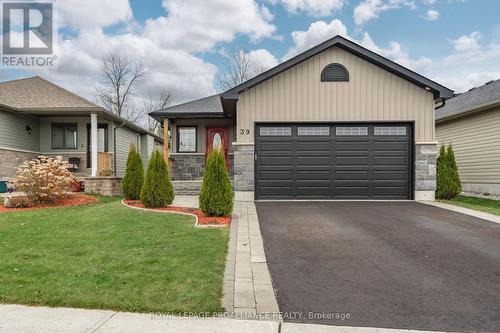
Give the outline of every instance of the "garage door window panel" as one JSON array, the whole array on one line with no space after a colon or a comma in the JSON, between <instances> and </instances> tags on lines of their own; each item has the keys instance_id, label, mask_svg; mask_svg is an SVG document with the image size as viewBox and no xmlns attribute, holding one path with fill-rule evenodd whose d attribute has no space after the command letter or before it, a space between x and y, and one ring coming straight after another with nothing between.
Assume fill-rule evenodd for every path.
<instances>
[{"instance_id":1,"label":"garage door window panel","mask_svg":"<svg viewBox=\"0 0 500 333\"><path fill-rule=\"evenodd\" d=\"M298 131L297 132L298 136L330 136L330 127L298 127Z\"/></svg>"},{"instance_id":2,"label":"garage door window panel","mask_svg":"<svg viewBox=\"0 0 500 333\"><path fill-rule=\"evenodd\" d=\"M377 136L405 136L407 135L407 131L406 127L402 126L375 126L374 131L374 135Z\"/></svg>"},{"instance_id":3,"label":"garage door window panel","mask_svg":"<svg viewBox=\"0 0 500 333\"><path fill-rule=\"evenodd\" d=\"M259 132L260 136L268 137L269 136L291 136L292 134L292 128L290 127L261 127Z\"/></svg>"},{"instance_id":4,"label":"garage door window panel","mask_svg":"<svg viewBox=\"0 0 500 333\"><path fill-rule=\"evenodd\" d=\"M368 136L368 127L336 127L336 136Z\"/></svg>"}]
</instances>

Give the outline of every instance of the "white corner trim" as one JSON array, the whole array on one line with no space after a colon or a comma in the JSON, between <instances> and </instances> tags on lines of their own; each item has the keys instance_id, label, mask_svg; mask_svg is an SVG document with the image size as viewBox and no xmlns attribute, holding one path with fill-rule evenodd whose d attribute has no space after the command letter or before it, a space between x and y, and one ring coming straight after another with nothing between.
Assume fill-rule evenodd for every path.
<instances>
[{"instance_id":1,"label":"white corner trim","mask_svg":"<svg viewBox=\"0 0 500 333\"><path fill-rule=\"evenodd\" d=\"M37 154L41 154L41 152L37 151L24 150L11 148L4 147L0 146L0 150L5 150L18 152L29 153Z\"/></svg>"}]
</instances>

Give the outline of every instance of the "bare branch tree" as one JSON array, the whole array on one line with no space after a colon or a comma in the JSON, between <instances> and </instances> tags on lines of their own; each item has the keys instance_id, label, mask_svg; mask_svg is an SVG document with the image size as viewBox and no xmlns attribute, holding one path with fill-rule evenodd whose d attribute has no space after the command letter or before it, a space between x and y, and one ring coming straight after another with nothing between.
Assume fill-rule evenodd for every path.
<instances>
[{"instance_id":1,"label":"bare branch tree","mask_svg":"<svg viewBox=\"0 0 500 333\"><path fill-rule=\"evenodd\" d=\"M171 101L171 94L166 90L162 90L159 96L157 101L154 101L152 96L150 93L148 101L144 102L143 109L143 114L148 114L154 111L165 109ZM148 122L147 127L150 131L159 135L163 135L163 129L160 123L151 117L147 116Z\"/></svg>"},{"instance_id":2,"label":"bare branch tree","mask_svg":"<svg viewBox=\"0 0 500 333\"><path fill-rule=\"evenodd\" d=\"M228 90L238 85L267 70L267 68L263 67L256 68L252 68L250 58L248 54L244 50L240 49L233 53L226 63L223 70L218 73L216 77L216 84L220 90Z\"/></svg>"},{"instance_id":3,"label":"bare branch tree","mask_svg":"<svg viewBox=\"0 0 500 333\"><path fill-rule=\"evenodd\" d=\"M101 69L102 77L102 84L96 88L98 98L102 103L104 107L118 115L125 118L130 121L135 122L139 120L141 114L132 108L127 108L130 99L134 92L135 85L146 76L146 72L141 63L134 64L126 57L114 52L112 52L104 56Z\"/></svg>"}]
</instances>

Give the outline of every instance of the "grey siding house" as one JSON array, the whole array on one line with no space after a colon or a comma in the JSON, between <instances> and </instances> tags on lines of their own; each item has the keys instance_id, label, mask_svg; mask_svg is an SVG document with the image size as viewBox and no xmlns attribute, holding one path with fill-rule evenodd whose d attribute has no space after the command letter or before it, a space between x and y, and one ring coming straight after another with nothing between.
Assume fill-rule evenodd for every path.
<instances>
[{"instance_id":1,"label":"grey siding house","mask_svg":"<svg viewBox=\"0 0 500 333\"><path fill-rule=\"evenodd\" d=\"M435 127L434 106L436 102L453 96L453 91L346 39L337 36L223 93L161 110L150 114L170 130L171 146L165 146L165 155L169 158L177 188L199 186L204 168L206 153L212 149L222 149L226 155L228 169L233 178L237 200L355 199L434 199L437 146Z\"/></svg>"},{"instance_id":2,"label":"grey siding house","mask_svg":"<svg viewBox=\"0 0 500 333\"><path fill-rule=\"evenodd\" d=\"M131 144L135 144L139 149L146 167L150 156L155 146L162 150L163 138L127 121L89 101L66 90L40 77L30 78L0 83L0 180L9 180L15 173L16 167L26 160L42 155L49 156L62 156L66 159L79 162L79 169L76 173L78 177L98 176L101 171L110 171L118 177L124 176L127 157Z\"/></svg>"},{"instance_id":3,"label":"grey siding house","mask_svg":"<svg viewBox=\"0 0 500 333\"><path fill-rule=\"evenodd\" d=\"M463 184L463 190L468 192L500 194L500 80L491 82L450 99L445 102L444 106L437 108L436 113L436 123L437 137L440 144L452 144L454 149L460 176Z\"/></svg>"}]
</instances>

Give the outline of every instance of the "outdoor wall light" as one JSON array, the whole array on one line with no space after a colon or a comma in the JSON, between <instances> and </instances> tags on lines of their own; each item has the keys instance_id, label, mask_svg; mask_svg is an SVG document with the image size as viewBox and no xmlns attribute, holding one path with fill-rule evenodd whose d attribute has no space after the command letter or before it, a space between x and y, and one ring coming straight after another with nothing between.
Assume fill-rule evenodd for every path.
<instances>
[{"instance_id":1,"label":"outdoor wall light","mask_svg":"<svg viewBox=\"0 0 500 333\"><path fill-rule=\"evenodd\" d=\"M30 126L26 125L25 130L26 128L26 132L30 135L32 134L32 128Z\"/></svg>"}]
</instances>

